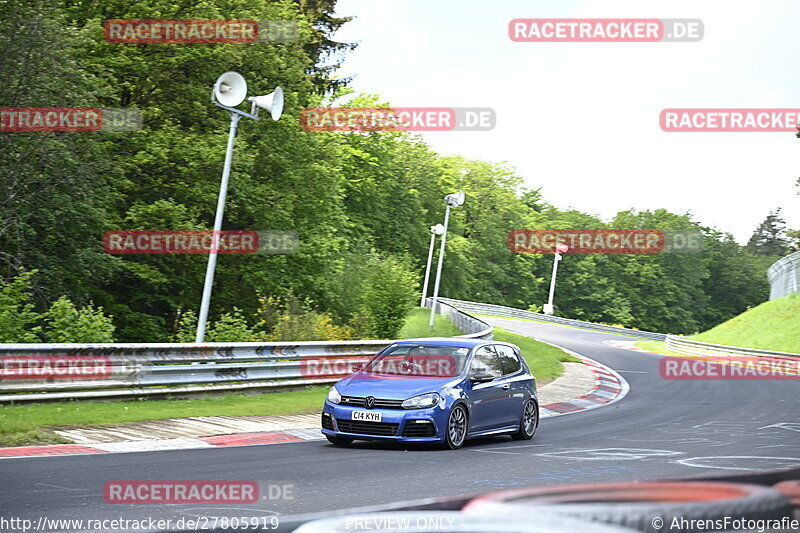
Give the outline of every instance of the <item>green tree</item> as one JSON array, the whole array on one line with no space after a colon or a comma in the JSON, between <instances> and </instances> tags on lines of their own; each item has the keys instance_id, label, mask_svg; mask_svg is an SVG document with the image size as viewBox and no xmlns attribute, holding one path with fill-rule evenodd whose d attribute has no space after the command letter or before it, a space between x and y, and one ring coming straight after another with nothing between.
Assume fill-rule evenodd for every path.
<instances>
[{"instance_id":1,"label":"green tree","mask_svg":"<svg viewBox=\"0 0 800 533\"><path fill-rule=\"evenodd\" d=\"M703 281L703 291L708 298L709 304L702 314L699 329L706 330L767 300L769 296L769 286L766 276L766 270L772 262L771 258L751 253L745 248L736 243L731 235L713 232L706 238L704 255L709 274L708 278Z\"/></svg>"},{"instance_id":2,"label":"green tree","mask_svg":"<svg viewBox=\"0 0 800 533\"><path fill-rule=\"evenodd\" d=\"M110 183L121 171L118 160L111 155L113 143L124 134L96 132L4 132L0 136L0 278L9 278L20 272L37 269L46 274L37 278L34 299L41 306L66 293L79 303L103 296L98 284L111 278L118 267L117 259L102 252L102 236L114 220L113 212L118 198ZM76 58L86 33L68 22L56 0L0 0L0 78L0 102L7 107L90 107L102 105L94 88L98 86L97 77Z\"/></svg>"},{"instance_id":3,"label":"green tree","mask_svg":"<svg viewBox=\"0 0 800 533\"><path fill-rule=\"evenodd\" d=\"M781 209L777 208L776 210L771 212L758 226L749 240L746 246L751 253L779 257L787 254L789 250L789 242L786 235L786 223L781 214Z\"/></svg>"},{"instance_id":4,"label":"green tree","mask_svg":"<svg viewBox=\"0 0 800 533\"><path fill-rule=\"evenodd\" d=\"M416 277L406 262L393 257L376 259L368 270L361 289L362 306L361 314L365 319L366 329L370 337L386 339L395 338L402 327L408 314L415 305L418 282Z\"/></svg>"}]
</instances>

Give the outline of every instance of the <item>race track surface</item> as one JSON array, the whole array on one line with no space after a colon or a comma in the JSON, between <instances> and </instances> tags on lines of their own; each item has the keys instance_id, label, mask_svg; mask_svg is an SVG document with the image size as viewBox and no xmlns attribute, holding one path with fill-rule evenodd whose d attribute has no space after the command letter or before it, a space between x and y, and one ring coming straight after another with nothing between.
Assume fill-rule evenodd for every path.
<instances>
[{"instance_id":1,"label":"race track surface","mask_svg":"<svg viewBox=\"0 0 800 533\"><path fill-rule=\"evenodd\" d=\"M448 451L359 442L351 448L336 448L323 441L244 447L82 456L0 459L0 515L38 520L42 516L53 519L173 518L204 516L258 516L305 513L431 497L469 494L516 487L724 475L800 465L800 381L671 381L659 377L658 356L614 348L602 342L624 337L553 325L505 319L489 319L495 325L557 344L599 361L618 371L631 385L627 397L607 407L543 420L533 441L521 442L502 437L470 441L460 450ZM295 484L292 501L266 501L246 506L115 505L104 503L103 486L107 480L249 480Z\"/></svg>"}]
</instances>

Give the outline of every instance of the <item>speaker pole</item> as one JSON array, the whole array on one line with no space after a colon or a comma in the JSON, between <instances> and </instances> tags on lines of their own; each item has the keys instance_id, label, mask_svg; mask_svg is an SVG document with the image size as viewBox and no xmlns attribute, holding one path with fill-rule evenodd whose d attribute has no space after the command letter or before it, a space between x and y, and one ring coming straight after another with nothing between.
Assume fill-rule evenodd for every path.
<instances>
[{"instance_id":1,"label":"speaker pole","mask_svg":"<svg viewBox=\"0 0 800 533\"><path fill-rule=\"evenodd\" d=\"M209 254L196 335L196 343L203 343L213 283L218 252L219 235L221 230L231 166L234 143L241 114L230 112L231 118L229 135L216 212L212 240L212 245Z\"/></svg>"}]
</instances>

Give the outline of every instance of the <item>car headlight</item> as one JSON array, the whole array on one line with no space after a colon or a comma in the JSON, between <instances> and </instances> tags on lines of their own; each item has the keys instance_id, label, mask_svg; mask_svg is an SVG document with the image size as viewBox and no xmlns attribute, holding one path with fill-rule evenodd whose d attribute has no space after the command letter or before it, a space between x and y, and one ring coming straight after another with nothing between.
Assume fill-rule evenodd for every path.
<instances>
[{"instance_id":1,"label":"car headlight","mask_svg":"<svg viewBox=\"0 0 800 533\"><path fill-rule=\"evenodd\" d=\"M335 404L339 404L341 401L341 396L339 392L336 388L335 386L332 386L327 396L327 400L332 403Z\"/></svg>"},{"instance_id":2,"label":"car headlight","mask_svg":"<svg viewBox=\"0 0 800 533\"><path fill-rule=\"evenodd\" d=\"M402 407L406 409L421 409L435 407L441 400L440 394L435 393L428 393L410 398L402 402Z\"/></svg>"}]
</instances>

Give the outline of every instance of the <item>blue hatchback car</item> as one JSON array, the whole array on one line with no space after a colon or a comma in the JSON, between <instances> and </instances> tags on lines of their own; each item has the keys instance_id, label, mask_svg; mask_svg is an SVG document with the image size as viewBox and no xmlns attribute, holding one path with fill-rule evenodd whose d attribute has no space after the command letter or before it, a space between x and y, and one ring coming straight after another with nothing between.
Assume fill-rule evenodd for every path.
<instances>
[{"instance_id":1,"label":"blue hatchback car","mask_svg":"<svg viewBox=\"0 0 800 533\"><path fill-rule=\"evenodd\" d=\"M355 440L372 440L439 443L446 448L455 449L461 447L467 438L501 434L508 434L517 439L532 439L540 421L535 379L516 345L502 342L455 338L424 338L398 341L385 348L354 373L336 383L329 392L322 413L322 432L334 445L349 445Z\"/></svg>"}]
</instances>

